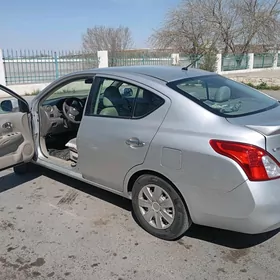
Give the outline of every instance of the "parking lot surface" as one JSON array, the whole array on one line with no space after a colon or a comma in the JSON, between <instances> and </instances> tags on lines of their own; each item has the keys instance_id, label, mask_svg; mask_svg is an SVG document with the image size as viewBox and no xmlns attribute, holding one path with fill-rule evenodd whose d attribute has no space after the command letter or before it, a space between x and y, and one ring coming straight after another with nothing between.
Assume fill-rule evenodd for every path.
<instances>
[{"instance_id":1,"label":"parking lot surface","mask_svg":"<svg viewBox=\"0 0 280 280\"><path fill-rule=\"evenodd\" d=\"M46 279L95 280L110 279L114 280L143 279L195 279L203 280L230 279L261 280L280 279L280 239L279 230L259 235L246 235L194 225L188 233L180 240L173 242L168 242L157 239L148 234L139 227L132 216L130 201L107 192L42 168L34 167L34 171L30 174L21 177L17 176L10 170L0 172L0 280L20 279ZM280 99L280 91L267 91L268 94Z\"/></svg>"},{"instance_id":2,"label":"parking lot surface","mask_svg":"<svg viewBox=\"0 0 280 280\"><path fill-rule=\"evenodd\" d=\"M255 236L236 233L194 225L188 234L178 241L168 242L157 239L148 234L137 225L131 213L131 205L129 201L113 194L74 180L67 177L39 167L34 167L34 172L22 177L17 176L10 170L0 172L0 280L21 279L61 279L90 280L113 279L117 280L140 279L159 279L163 280L178 279L243 279L247 280L266 279L280 280L280 236L277 231Z\"/></svg>"}]
</instances>

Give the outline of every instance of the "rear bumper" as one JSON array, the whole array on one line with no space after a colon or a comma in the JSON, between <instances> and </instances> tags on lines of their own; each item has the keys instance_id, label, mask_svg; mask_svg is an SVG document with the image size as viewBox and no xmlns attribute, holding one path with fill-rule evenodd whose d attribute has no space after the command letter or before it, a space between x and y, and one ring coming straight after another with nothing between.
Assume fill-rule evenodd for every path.
<instances>
[{"instance_id":1,"label":"rear bumper","mask_svg":"<svg viewBox=\"0 0 280 280\"><path fill-rule=\"evenodd\" d=\"M253 199L254 199L254 208L252 212L248 217L248 222L249 220L251 226L248 229L248 233L260 233L269 231L280 227L280 179L263 182L246 182L247 187L250 191Z\"/></svg>"},{"instance_id":2,"label":"rear bumper","mask_svg":"<svg viewBox=\"0 0 280 280\"><path fill-rule=\"evenodd\" d=\"M214 193L209 192L207 193L200 192L200 206L191 205L190 213L194 222L198 224L251 234L258 234L280 228L280 179L263 182L253 182L247 181L232 191L230 192L220 194L216 192Z\"/></svg>"}]
</instances>

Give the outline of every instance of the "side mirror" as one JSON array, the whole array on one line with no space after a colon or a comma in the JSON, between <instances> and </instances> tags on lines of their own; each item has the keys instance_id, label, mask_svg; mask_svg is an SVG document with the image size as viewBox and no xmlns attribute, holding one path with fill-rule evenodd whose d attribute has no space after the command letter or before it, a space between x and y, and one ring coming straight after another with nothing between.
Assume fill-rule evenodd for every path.
<instances>
[{"instance_id":1,"label":"side mirror","mask_svg":"<svg viewBox=\"0 0 280 280\"><path fill-rule=\"evenodd\" d=\"M133 96L133 92L131 88L124 88L123 94L125 97L129 97Z\"/></svg>"},{"instance_id":2,"label":"side mirror","mask_svg":"<svg viewBox=\"0 0 280 280\"><path fill-rule=\"evenodd\" d=\"M13 110L13 106L11 100L5 100L1 102L0 106L3 112L12 112Z\"/></svg>"},{"instance_id":3,"label":"side mirror","mask_svg":"<svg viewBox=\"0 0 280 280\"><path fill-rule=\"evenodd\" d=\"M19 110L18 103L18 101L17 100L13 101L15 100L5 100L0 103L0 107L3 112L14 112Z\"/></svg>"}]
</instances>

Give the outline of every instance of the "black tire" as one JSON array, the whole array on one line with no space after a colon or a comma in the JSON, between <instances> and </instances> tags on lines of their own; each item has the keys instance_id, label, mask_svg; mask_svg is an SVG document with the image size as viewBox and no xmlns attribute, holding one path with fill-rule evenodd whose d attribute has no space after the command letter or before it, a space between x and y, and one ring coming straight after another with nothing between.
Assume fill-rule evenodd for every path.
<instances>
[{"instance_id":1,"label":"black tire","mask_svg":"<svg viewBox=\"0 0 280 280\"><path fill-rule=\"evenodd\" d=\"M154 236L161 239L171 241L176 240L182 236L190 227L192 223L190 216L186 207L180 196L174 188L167 182L161 178L156 176L147 174L139 177L134 184L132 191L132 206L135 218L138 222L142 228ZM158 186L164 190L168 194L171 199L173 203L175 212L174 219L172 223L168 228L164 229L158 229L149 224L145 219L142 214L139 207L138 198L139 194L143 187L148 186L146 185L152 184Z\"/></svg>"},{"instance_id":2,"label":"black tire","mask_svg":"<svg viewBox=\"0 0 280 280\"><path fill-rule=\"evenodd\" d=\"M24 175L30 171L30 163L25 163L14 167L13 170L16 175Z\"/></svg>"}]
</instances>

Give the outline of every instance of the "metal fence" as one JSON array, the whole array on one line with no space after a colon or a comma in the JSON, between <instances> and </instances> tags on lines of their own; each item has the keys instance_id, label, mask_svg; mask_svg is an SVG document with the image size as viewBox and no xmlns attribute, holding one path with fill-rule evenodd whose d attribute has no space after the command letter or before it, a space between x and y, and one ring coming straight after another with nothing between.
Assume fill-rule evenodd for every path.
<instances>
[{"instance_id":1,"label":"metal fence","mask_svg":"<svg viewBox=\"0 0 280 280\"><path fill-rule=\"evenodd\" d=\"M72 72L97 67L98 63L97 54L89 54L81 52L61 51L62 52L46 51L3 51L3 55L4 67L6 75L6 85L50 82L59 77Z\"/></svg>"},{"instance_id":2,"label":"metal fence","mask_svg":"<svg viewBox=\"0 0 280 280\"><path fill-rule=\"evenodd\" d=\"M187 66L192 63L193 63L192 67L199 68L200 68L200 66L203 62L204 58L199 55L184 54L180 54L179 65L183 67Z\"/></svg>"},{"instance_id":3,"label":"metal fence","mask_svg":"<svg viewBox=\"0 0 280 280\"><path fill-rule=\"evenodd\" d=\"M171 54L149 53L144 53L142 54L135 54L131 56L128 56L120 54L116 56L110 56L109 54L109 66L127 66L154 65L169 66L176 65L173 60L171 56ZM179 60L177 63L177 66L182 66L182 67L186 66L195 61L196 61L192 67L200 68L200 66L203 62L203 56L201 59L197 60L200 56L201 55L181 54L180 53Z\"/></svg>"},{"instance_id":4,"label":"metal fence","mask_svg":"<svg viewBox=\"0 0 280 280\"><path fill-rule=\"evenodd\" d=\"M167 53L163 54L159 53L154 53L151 52L147 53L142 53L128 55L120 54L113 56L109 55L109 66L126 66L155 65L168 66L172 66L174 62L171 56L171 53ZM186 66L198 59L201 56L197 55L185 54L180 54L179 59L178 63L177 61L177 66ZM203 62L203 58L194 63L194 67L200 68L199 67Z\"/></svg>"},{"instance_id":5,"label":"metal fence","mask_svg":"<svg viewBox=\"0 0 280 280\"><path fill-rule=\"evenodd\" d=\"M151 52L135 53L130 53L118 52L120 53L110 54L109 52L109 66L130 66L151 65L161 65L170 66L172 65L172 61L171 54L167 53L156 53Z\"/></svg>"},{"instance_id":6,"label":"metal fence","mask_svg":"<svg viewBox=\"0 0 280 280\"><path fill-rule=\"evenodd\" d=\"M98 62L97 53L89 53L73 51L62 51L58 52L50 51L11 51L3 50L3 59L6 83L7 85L37 83L46 83L51 82L59 77L72 72L98 67ZM124 66L147 65L161 65L170 66L175 64L182 67L189 65L193 61L197 60L192 67L201 68L205 68L206 63L209 67L209 62L204 56L197 61L198 55L184 54L180 52L179 61L174 61L174 56L170 52L166 51L155 52L148 51L134 52L136 51L127 52L108 53L108 66ZM249 65L249 56L246 54L223 54L221 71L230 71L235 70L248 69ZM254 59L253 68L266 68L273 67L274 63L275 54L271 53L265 53L263 54L254 54ZM278 54L278 61L277 66L280 67L280 54ZM215 64L215 56L213 61L211 60L210 64Z\"/></svg>"},{"instance_id":7,"label":"metal fence","mask_svg":"<svg viewBox=\"0 0 280 280\"><path fill-rule=\"evenodd\" d=\"M274 58L274 54L272 53L265 53L263 54L254 54L254 61L253 68L268 68L273 67Z\"/></svg>"},{"instance_id":8,"label":"metal fence","mask_svg":"<svg viewBox=\"0 0 280 280\"><path fill-rule=\"evenodd\" d=\"M234 54L224 54L222 57L222 71L226 71L239 70L246 69L248 68L248 64L249 58L247 54L242 54L238 55Z\"/></svg>"}]
</instances>

